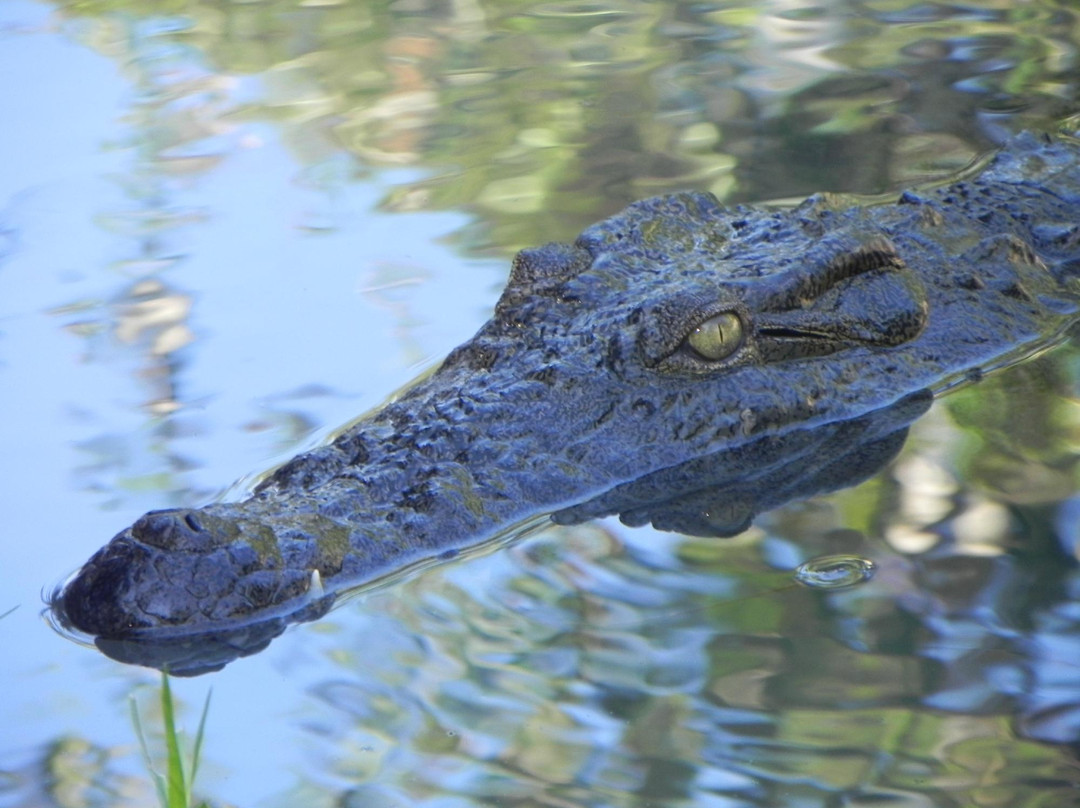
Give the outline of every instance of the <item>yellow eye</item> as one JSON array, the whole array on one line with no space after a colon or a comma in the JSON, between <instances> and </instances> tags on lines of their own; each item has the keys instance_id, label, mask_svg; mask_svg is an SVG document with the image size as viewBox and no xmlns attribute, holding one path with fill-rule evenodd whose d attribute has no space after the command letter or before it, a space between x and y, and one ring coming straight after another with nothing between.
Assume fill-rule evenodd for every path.
<instances>
[{"instance_id":1,"label":"yellow eye","mask_svg":"<svg viewBox=\"0 0 1080 808\"><path fill-rule=\"evenodd\" d=\"M735 313L725 312L710 318L698 325L686 338L686 342L693 351L706 360L717 361L727 358L741 346L743 339L742 322Z\"/></svg>"}]
</instances>

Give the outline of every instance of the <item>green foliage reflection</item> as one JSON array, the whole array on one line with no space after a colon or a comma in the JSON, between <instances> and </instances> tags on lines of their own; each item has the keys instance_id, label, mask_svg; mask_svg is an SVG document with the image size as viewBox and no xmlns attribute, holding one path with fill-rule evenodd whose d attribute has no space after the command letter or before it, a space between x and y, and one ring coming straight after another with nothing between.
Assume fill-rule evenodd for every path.
<instances>
[{"instance_id":1,"label":"green foliage reflection","mask_svg":"<svg viewBox=\"0 0 1080 808\"><path fill-rule=\"evenodd\" d=\"M1025 5L987 0L971 8L939 8L925 20L916 2L878 3L855 14L838 5L805 10L776 4L615 1L584 4L485 0L466 3L318 2L115 2L62 3L66 13L102 26L87 39L116 54L133 45L107 30L114 20L135 20L133 33L188 48L219 75L259 75L262 89L230 117L274 121L304 165L317 165L343 150L366 166L417 166L430 176L402 187L385 202L391 209L473 207L490 226L483 237L503 251L574 236L583 226L642 196L694 186L732 199L792 197L820 190L875 192L958 167L990 144L970 123L988 114L1002 127L1042 126L1068 112L1077 87L1069 63L1080 22L1047 0Z\"/></svg>"}]
</instances>

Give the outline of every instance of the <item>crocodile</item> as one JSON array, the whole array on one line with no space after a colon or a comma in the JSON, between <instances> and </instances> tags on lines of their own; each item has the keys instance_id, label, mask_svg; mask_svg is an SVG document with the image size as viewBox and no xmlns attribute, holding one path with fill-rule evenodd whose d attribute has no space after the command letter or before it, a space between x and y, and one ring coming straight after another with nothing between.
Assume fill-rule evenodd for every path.
<instances>
[{"instance_id":1,"label":"crocodile","mask_svg":"<svg viewBox=\"0 0 1080 808\"><path fill-rule=\"evenodd\" d=\"M57 623L92 639L108 655L185 675L202 674L264 647L290 623L321 618L342 594L493 541L541 517L565 524L615 512L631 523L706 533L716 492L728 492L729 507L717 534L736 532L768 501L740 506L755 488L772 486L772 478L746 471L782 466L785 455L825 429L833 447L853 434L838 426L941 392L1022 358L1062 338L1080 311L1080 140L1025 132L1010 139L995 156L948 185L903 192L889 201L866 204L827 194L814 195L796 207L725 206L708 193L682 193L643 200L588 228L572 244L552 243L518 253L491 319L429 375L319 448L300 455L268 474L245 500L146 513L99 550L49 600ZM704 500L670 495L695 467L707 469ZM887 459L905 433L903 419L868 444L886 449L867 455ZM796 495L829 487L834 476L817 470L810 485L785 484ZM851 464L868 472L873 462Z\"/></svg>"}]
</instances>

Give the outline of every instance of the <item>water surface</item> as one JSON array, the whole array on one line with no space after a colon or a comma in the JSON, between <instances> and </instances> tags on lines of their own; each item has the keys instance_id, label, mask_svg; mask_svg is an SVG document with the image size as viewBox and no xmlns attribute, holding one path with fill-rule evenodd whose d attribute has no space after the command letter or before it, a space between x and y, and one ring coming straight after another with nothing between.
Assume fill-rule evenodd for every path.
<instances>
[{"instance_id":1,"label":"water surface","mask_svg":"<svg viewBox=\"0 0 1080 808\"><path fill-rule=\"evenodd\" d=\"M727 202L797 198L818 190L873 195L950 174L1021 127L1044 127L1076 109L1080 23L1069 3L785 2L410 2L6 3L0 18L0 100L0 447L5 458L0 594L0 633L9 651L0 670L0 805L148 805L152 799L128 717L129 693L147 702L155 674L116 664L54 635L40 618L41 595L142 511L237 495L260 473L369 408L465 339L488 317L515 249L573 235L640 196L688 188L711 190ZM626 528L611 520L546 531L503 552L444 566L350 603L214 676L176 683L179 697L196 707L213 687L202 789L215 804L402 806L1060 806L1077 802L1080 687L1077 592L1077 350L1068 346L939 401L891 467L861 487L769 513L742 536L721 542ZM801 562L839 553L874 563L870 580L843 589L802 586L793 575Z\"/></svg>"}]
</instances>

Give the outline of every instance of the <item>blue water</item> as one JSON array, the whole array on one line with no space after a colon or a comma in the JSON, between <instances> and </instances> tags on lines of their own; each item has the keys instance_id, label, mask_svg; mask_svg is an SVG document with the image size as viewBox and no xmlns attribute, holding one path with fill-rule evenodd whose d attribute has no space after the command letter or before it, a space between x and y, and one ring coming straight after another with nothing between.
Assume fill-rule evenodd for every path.
<instances>
[{"instance_id":1,"label":"blue water","mask_svg":"<svg viewBox=\"0 0 1080 808\"><path fill-rule=\"evenodd\" d=\"M0 85L0 103L10 124L0 127L0 223L3 253L0 273L0 443L5 459L0 611L17 608L0 623L7 656L0 670L0 769L15 769L35 758L46 743L73 733L108 748L129 748L134 739L124 699L134 683L157 681L153 673L117 666L49 631L41 616L43 594L83 562L89 552L141 511L212 498L245 475L264 470L381 400L478 328L497 295L502 269L496 262L463 259L438 241L465 222L463 214L425 213L389 216L373 209L388 187L417 172L390 170L330 190L301 183L302 170L271 126L246 125L214 144L223 161L213 175L171 186L161 206L124 194L141 158L126 120L138 93L113 61L83 45L41 5L14 3L3 6L0 64L6 75L27 77ZM256 717L295 715L312 710L304 684L322 676L318 656L285 640L257 670L228 671L213 681L215 713L207 758L228 759L217 750L245 748L244 774L223 782L220 795L242 805L293 786L301 731L291 722L251 732ZM168 328L170 312L148 313L144 329L117 335L117 321L136 304L129 293L150 261L159 261L174 306L191 311L176 324L193 343L175 352L177 393L186 405L164 436L152 407L167 387L156 377L164 360L145 357L146 345ZM178 695L200 705L210 682L177 682ZM124 770L140 772L138 757L124 753ZM147 211L179 224L146 225Z\"/></svg>"},{"instance_id":2,"label":"blue water","mask_svg":"<svg viewBox=\"0 0 1080 808\"><path fill-rule=\"evenodd\" d=\"M820 188L871 193L958 168L1022 123L1060 115L1075 97L1076 18L1066 5L981 2L962 8L922 3L877 7L772 3L455 5L453 14L417 4L280 8L228 3L161 18L7 2L0 14L0 308L0 615L0 694L0 806L39 804L70 786L84 805L153 804L126 703L133 694L153 726L156 673L117 664L54 633L41 616L44 597L108 538L146 510L233 496L260 474L380 402L473 333L488 318L515 248L573 234L632 198L685 186L736 199L795 197ZM199 789L218 805L584 805L805 806L846 805L1067 804L1080 780L1072 747L1080 736L1076 551L1076 360L1067 348L1026 372L962 393L930 412L897 464L859 489L780 510L732 541L696 540L604 522L549 531L505 551L444 567L349 603L325 620L287 632L264 652L208 677L173 683L189 729L213 689ZM810 557L850 552L875 564L871 581L824 595L796 585L792 572Z\"/></svg>"}]
</instances>

